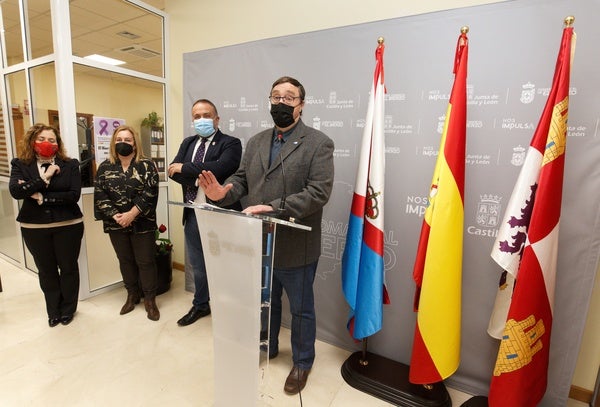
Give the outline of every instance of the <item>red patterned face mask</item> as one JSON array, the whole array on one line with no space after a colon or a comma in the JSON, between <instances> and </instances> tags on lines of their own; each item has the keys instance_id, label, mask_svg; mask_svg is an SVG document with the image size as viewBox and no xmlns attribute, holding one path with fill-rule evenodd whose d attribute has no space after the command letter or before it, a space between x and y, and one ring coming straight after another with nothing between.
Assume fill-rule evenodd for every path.
<instances>
[{"instance_id":1,"label":"red patterned face mask","mask_svg":"<svg viewBox=\"0 0 600 407\"><path fill-rule=\"evenodd\" d=\"M45 158L49 158L54 156L58 150L58 145L45 141L41 142L35 142L33 147L35 152L41 157Z\"/></svg>"}]
</instances>

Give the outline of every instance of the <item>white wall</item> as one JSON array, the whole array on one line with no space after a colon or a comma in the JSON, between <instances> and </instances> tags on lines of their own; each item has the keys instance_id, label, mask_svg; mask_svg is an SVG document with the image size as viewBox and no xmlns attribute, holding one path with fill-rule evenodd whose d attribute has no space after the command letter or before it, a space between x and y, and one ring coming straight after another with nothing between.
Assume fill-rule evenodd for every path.
<instances>
[{"instance_id":1,"label":"white wall","mask_svg":"<svg viewBox=\"0 0 600 407\"><path fill-rule=\"evenodd\" d=\"M182 112L182 87L183 53L219 47L274 37L419 14L455 8L481 5L500 2L491 0L432 0L419 2L404 0L382 0L375 3L362 0L306 0L299 2L289 2L278 0L257 0L252 2L236 0L222 0L218 2L191 0L165 0L165 11L170 15L170 30L169 34L171 85L170 104L167 108L169 120L167 124L170 160L175 154L183 136L182 119L189 117L189 112ZM597 278L585 332L574 378L572 384L592 391L600 359L600 323L600 283ZM183 248L183 231L180 223L181 211L177 208L170 208L170 216L175 247ZM181 200L180 187L171 183L169 187L171 200ZM174 260L183 264L183 250L176 250Z\"/></svg>"}]
</instances>

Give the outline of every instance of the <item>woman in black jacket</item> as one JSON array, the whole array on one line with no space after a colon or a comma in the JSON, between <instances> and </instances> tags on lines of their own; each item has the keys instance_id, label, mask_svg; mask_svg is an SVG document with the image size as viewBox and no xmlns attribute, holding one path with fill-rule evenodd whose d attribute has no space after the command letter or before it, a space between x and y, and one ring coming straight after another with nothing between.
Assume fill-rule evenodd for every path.
<instances>
[{"instance_id":1,"label":"woman in black jacket","mask_svg":"<svg viewBox=\"0 0 600 407\"><path fill-rule=\"evenodd\" d=\"M124 125L115 129L109 146L109 158L101 163L96 174L94 193L94 204L95 218L103 221L104 232L109 234L111 242L119 260L121 274L128 294L127 299L120 312L121 315L131 312L140 300L140 288L144 295L144 303L148 319L155 321L161 317L155 301L157 286L157 271L155 258L156 250L155 240L156 222L156 209L158 198L158 171L153 161L143 157L141 141L139 135L132 127Z\"/></svg>"},{"instance_id":2,"label":"woman in black jacket","mask_svg":"<svg viewBox=\"0 0 600 407\"><path fill-rule=\"evenodd\" d=\"M11 161L11 171L9 189L13 198L23 200L17 219L20 224L22 237L33 257L39 274L39 282L45 298L49 326L54 327L60 323L67 325L72 321L78 305L79 279L78 259L84 230L82 213L78 204L81 192L81 178L78 160L67 157L60 135L56 128L42 124L36 124L27 130L19 156Z\"/></svg>"}]
</instances>

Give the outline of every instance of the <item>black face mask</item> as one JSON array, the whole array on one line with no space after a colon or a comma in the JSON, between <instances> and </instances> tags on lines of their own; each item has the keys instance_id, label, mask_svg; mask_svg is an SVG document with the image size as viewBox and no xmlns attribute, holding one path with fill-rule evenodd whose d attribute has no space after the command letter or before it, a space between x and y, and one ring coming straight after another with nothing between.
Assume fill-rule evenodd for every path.
<instances>
[{"instance_id":1,"label":"black face mask","mask_svg":"<svg viewBox=\"0 0 600 407\"><path fill-rule=\"evenodd\" d=\"M127 143L123 142L119 142L115 144L115 148L117 153L122 156L129 156L133 151L133 146Z\"/></svg>"},{"instance_id":2,"label":"black face mask","mask_svg":"<svg viewBox=\"0 0 600 407\"><path fill-rule=\"evenodd\" d=\"M276 126L282 128L286 128L294 123L294 116L293 118L294 107L287 105L283 103L273 104L271 106L270 112Z\"/></svg>"}]
</instances>

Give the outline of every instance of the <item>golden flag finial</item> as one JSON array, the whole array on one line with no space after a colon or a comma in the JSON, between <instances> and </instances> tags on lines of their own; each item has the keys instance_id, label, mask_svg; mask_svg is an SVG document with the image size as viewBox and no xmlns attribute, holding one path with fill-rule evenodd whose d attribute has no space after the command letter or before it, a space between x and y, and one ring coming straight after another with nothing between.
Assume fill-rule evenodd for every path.
<instances>
[{"instance_id":1,"label":"golden flag finial","mask_svg":"<svg viewBox=\"0 0 600 407\"><path fill-rule=\"evenodd\" d=\"M575 18L574 16L568 16L564 18L564 23L566 27L571 27L573 25Z\"/></svg>"},{"instance_id":2,"label":"golden flag finial","mask_svg":"<svg viewBox=\"0 0 600 407\"><path fill-rule=\"evenodd\" d=\"M469 31L469 27L467 26L463 26L462 28L461 26L460 32L463 34L467 34Z\"/></svg>"},{"instance_id":3,"label":"golden flag finial","mask_svg":"<svg viewBox=\"0 0 600 407\"><path fill-rule=\"evenodd\" d=\"M384 42L384 37L380 36L381 37L378 37L377 41L379 45L382 45Z\"/></svg>"}]
</instances>

